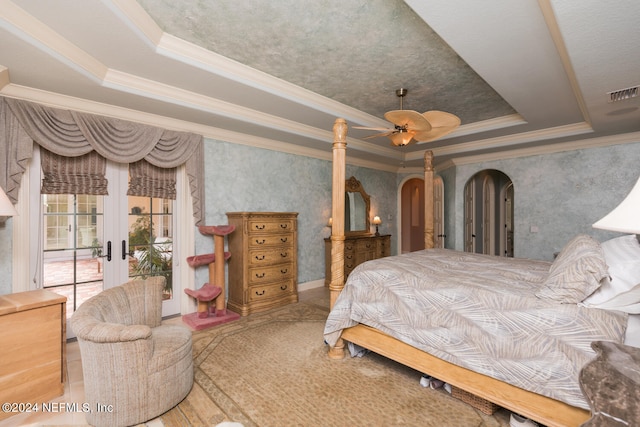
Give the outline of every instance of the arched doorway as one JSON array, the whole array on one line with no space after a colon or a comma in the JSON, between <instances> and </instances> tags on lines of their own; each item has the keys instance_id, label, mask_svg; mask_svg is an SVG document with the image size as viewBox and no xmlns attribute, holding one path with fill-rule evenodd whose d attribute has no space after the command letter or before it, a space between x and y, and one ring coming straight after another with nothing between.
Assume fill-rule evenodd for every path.
<instances>
[{"instance_id":1,"label":"arched doorway","mask_svg":"<svg viewBox=\"0 0 640 427\"><path fill-rule=\"evenodd\" d=\"M420 178L410 178L401 185L400 196L400 228L401 232L400 237L401 253L413 252L425 248L424 241L424 208L425 204L424 195L424 179ZM446 237L444 233L444 188L442 178L437 175L434 179L434 247L444 247L444 238Z\"/></svg>"},{"instance_id":2,"label":"arched doorway","mask_svg":"<svg viewBox=\"0 0 640 427\"><path fill-rule=\"evenodd\" d=\"M513 210L514 188L511 179L501 171L495 170L484 170L477 173L466 182L464 193L464 210L465 216L464 220L465 228L464 245L465 251L479 253L512 257L514 253L513 226Z\"/></svg>"}]
</instances>

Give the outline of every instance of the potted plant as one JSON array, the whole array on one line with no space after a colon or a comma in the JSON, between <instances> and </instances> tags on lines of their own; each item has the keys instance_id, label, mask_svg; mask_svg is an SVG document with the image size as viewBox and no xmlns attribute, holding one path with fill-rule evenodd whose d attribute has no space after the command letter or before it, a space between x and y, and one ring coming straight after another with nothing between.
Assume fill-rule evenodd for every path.
<instances>
[{"instance_id":1,"label":"potted plant","mask_svg":"<svg viewBox=\"0 0 640 427\"><path fill-rule=\"evenodd\" d=\"M98 273L102 272L101 271L102 249L102 245L98 239L99 238L94 238L92 242L91 250L92 258L96 258Z\"/></svg>"}]
</instances>

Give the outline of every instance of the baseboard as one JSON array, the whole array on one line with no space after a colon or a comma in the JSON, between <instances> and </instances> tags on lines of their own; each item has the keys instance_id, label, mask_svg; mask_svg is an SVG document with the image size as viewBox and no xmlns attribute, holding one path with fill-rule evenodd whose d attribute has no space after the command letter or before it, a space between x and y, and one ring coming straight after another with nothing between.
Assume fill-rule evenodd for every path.
<instances>
[{"instance_id":1,"label":"baseboard","mask_svg":"<svg viewBox=\"0 0 640 427\"><path fill-rule=\"evenodd\" d=\"M300 292L308 290L317 288L324 287L324 279L318 279L320 280L316 280L299 284L297 285L298 292Z\"/></svg>"}]
</instances>

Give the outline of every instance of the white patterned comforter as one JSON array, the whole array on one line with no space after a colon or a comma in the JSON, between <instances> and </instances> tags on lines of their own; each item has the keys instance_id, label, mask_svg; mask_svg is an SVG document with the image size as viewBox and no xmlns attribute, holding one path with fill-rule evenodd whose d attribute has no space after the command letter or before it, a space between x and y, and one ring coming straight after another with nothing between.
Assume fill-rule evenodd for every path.
<instances>
[{"instance_id":1,"label":"white patterned comforter","mask_svg":"<svg viewBox=\"0 0 640 427\"><path fill-rule=\"evenodd\" d=\"M547 262L473 254L443 249L430 249L368 262L360 265L351 273L326 322L325 339L331 345L335 344L342 330L360 323L370 326L447 361L539 394L545 395L577 407L589 409L578 384L579 370L596 355L589 345L596 340L623 342L626 325L626 314L580 307L575 304L562 304L537 298L535 293L545 279L551 263Z\"/></svg>"}]
</instances>

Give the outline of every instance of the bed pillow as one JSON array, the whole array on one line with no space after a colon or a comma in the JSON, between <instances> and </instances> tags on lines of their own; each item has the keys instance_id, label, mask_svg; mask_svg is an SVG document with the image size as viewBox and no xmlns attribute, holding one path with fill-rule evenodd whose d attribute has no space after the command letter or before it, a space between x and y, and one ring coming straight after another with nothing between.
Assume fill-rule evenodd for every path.
<instances>
[{"instance_id":1,"label":"bed pillow","mask_svg":"<svg viewBox=\"0 0 640 427\"><path fill-rule=\"evenodd\" d=\"M640 296L631 291L640 286L640 244L635 235L627 235L606 241L601 244L609 270L609 279L603 282L601 287L583 301L584 306L613 309L611 306L616 303L618 307L640 304ZM606 307L599 307L607 302ZM630 312L632 311L620 310Z\"/></svg>"},{"instance_id":2,"label":"bed pillow","mask_svg":"<svg viewBox=\"0 0 640 427\"><path fill-rule=\"evenodd\" d=\"M536 293L537 298L553 300L562 303L579 303L601 286L601 281L608 276L608 270L603 251L598 241L586 235L578 235L566 244L551 266L547 277L544 283Z\"/></svg>"},{"instance_id":3,"label":"bed pillow","mask_svg":"<svg viewBox=\"0 0 640 427\"><path fill-rule=\"evenodd\" d=\"M617 294L608 300L596 304L585 302L579 304L588 307L609 310L613 310L625 312L631 314L640 314L640 282L637 285L626 291Z\"/></svg>"}]
</instances>

